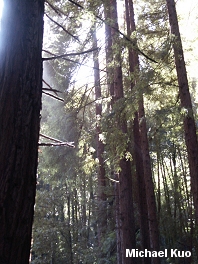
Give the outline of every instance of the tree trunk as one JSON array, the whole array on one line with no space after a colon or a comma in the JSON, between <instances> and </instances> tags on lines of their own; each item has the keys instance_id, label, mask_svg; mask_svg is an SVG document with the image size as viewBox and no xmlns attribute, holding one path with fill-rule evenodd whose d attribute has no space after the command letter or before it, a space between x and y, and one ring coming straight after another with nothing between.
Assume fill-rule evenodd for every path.
<instances>
[{"instance_id":1,"label":"tree trunk","mask_svg":"<svg viewBox=\"0 0 198 264\"><path fill-rule=\"evenodd\" d=\"M198 224L198 144L197 139L195 122L193 112L191 99L190 95L188 82L186 69L185 64L182 43L179 28L176 10L175 4L175 0L167 0L167 4L170 24L171 28L171 33L176 37L175 41L173 45L177 75L179 87L179 93L181 104L181 106L185 113L184 120L184 124L185 140L187 148L189 166L191 179L191 186L194 203L196 222Z\"/></svg>"},{"instance_id":2,"label":"tree trunk","mask_svg":"<svg viewBox=\"0 0 198 264\"><path fill-rule=\"evenodd\" d=\"M142 154L143 160L144 174L144 178L146 190L147 203L148 209L148 214L150 233L150 239L151 249L155 251L159 251L160 247L159 246L159 234L157 216L156 200L155 199L154 186L152 177L151 160L150 161L149 147L147 133L146 122L144 110L143 97L142 99L139 103L139 112L140 134L141 140ZM160 261L159 257L155 257L157 258L153 258L153 263L156 264L160 263Z\"/></svg>"},{"instance_id":3,"label":"tree trunk","mask_svg":"<svg viewBox=\"0 0 198 264\"><path fill-rule=\"evenodd\" d=\"M114 75L114 71L112 66L110 66L113 60L112 41L112 29L110 25L106 24L105 25L105 46L107 75L107 81L108 93L111 97L109 108L111 112L115 101L114 94L114 79L113 81ZM111 172L112 176L116 182L114 184L115 207L115 216L116 236L116 250L117 250L116 254L117 258L117 262L118 264L122 263L122 257L120 229L120 215L119 194L119 175L113 171L113 168ZM111 16L111 12L109 7L109 3L104 2L104 6L105 20L107 21Z\"/></svg>"},{"instance_id":4,"label":"tree trunk","mask_svg":"<svg viewBox=\"0 0 198 264\"><path fill-rule=\"evenodd\" d=\"M139 126L138 114L136 111L135 115L133 131L134 135L134 152L135 158L136 174L138 189L138 199L140 218L140 228L141 242L142 250L146 249L151 250L150 245L149 225L148 216L148 212L147 201L145 184L144 177L144 171L142 154L141 147L141 141L140 137ZM151 263L151 259L149 258L145 258L144 260L144 264L149 264Z\"/></svg>"},{"instance_id":5,"label":"tree trunk","mask_svg":"<svg viewBox=\"0 0 198 264\"><path fill-rule=\"evenodd\" d=\"M146 219L141 221L142 227L146 233L144 233L145 237L142 241L144 245L153 250L159 251L159 234L157 216L157 211L154 190L154 186L152 177L152 173L147 134L145 114L144 110L143 95L140 95L139 104L139 108L137 113L135 113L134 128L134 137L137 136L134 140L140 143L140 147L139 151L135 147L136 159L136 168L138 176L143 173L144 177L142 181L143 186L139 187L142 191L145 187L147 206L145 206L142 202L142 206L144 206L144 212L142 207L140 212L145 215L146 214L149 221L150 243L148 241L148 236L147 223ZM133 31L136 31L134 14L133 1L131 0L125 0L126 9L127 29L127 34L130 36ZM129 49L129 62L130 72L137 76L131 84L131 88L132 90L138 79L139 65L139 61L137 51ZM159 258L153 258L153 263L157 264L160 262ZM137 162L142 162L143 170L140 166ZM139 124L137 124L137 117L139 120ZM141 179L138 179L140 185L141 183ZM151 261L147 258L148 263ZM139 126L139 134L137 130ZM141 203L141 197L139 201Z\"/></svg>"},{"instance_id":6,"label":"tree trunk","mask_svg":"<svg viewBox=\"0 0 198 264\"><path fill-rule=\"evenodd\" d=\"M43 0L13 0L15 1L7 0L4 3L4 11L2 19L2 26L0 34L0 58L0 139L0 227L0 263L29 263L32 227L34 209L36 186L36 180L38 153L38 143L40 120L41 99L42 89L42 61L41 57L43 32L43 22L44 4Z\"/></svg>"},{"instance_id":7,"label":"tree trunk","mask_svg":"<svg viewBox=\"0 0 198 264\"><path fill-rule=\"evenodd\" d=\"M104 154L104 145L100 137L101 132L101 128L100 124L102 115L101 90L100 79L99 62L98 57L98 52L97 50L94 54L94 82L95 88L96 110L96 140L97 156L99 164L98 165L98 236L99 246L101 246L101 240L106 231L107 225L107 218L106 197L105 191L106 183L105 170L103 154ZM96 29L95 27L93 34L93 48L98 48L97 45Z\"/></svg>"},{"instance_id":8,"label":"tree trunk","mask_svg":"<svg viewBox=\"0 0 198 264\"><path fill-rule=\"evenodd\" d=\"M127 249L132 249L136 247L135 238L134 212L133 206L132 187L132 180L131 165L130 161L123 157L120 161L120 171L118 176L119 184L118 188L119 206L119 213L117 223L121 226L117 227L120 229L121 251L117 253L120 255L118 259L121 259L122 262L118 264L129 264L136 263L135 258L126 258L125 253ZM114 69L114 93L113 97L115 101L113 105L117 102L124 97L123 85L122 72L121 57L121 53L119 50L114 52L114 60L115 64ZM111 8L111 18L113 23L111 31L112 43L113 45L117 45L118 40L119 36L117 32L118 27L117 18L117 5L116 0L112 0L109 5ZM127 134L127 125L125 116L124 115L117 117L116 124L118 128L123 134Z\"/></svg>"},{"instance_id":9,"label":"tree trunk","mask_svg":"<svg viewBox=\"0 0 198 264\"><path fill-rule=\"evenodd\" d=\"M108 95L112 96L111 97L111 100L109 108L112 110L112 106L114 103L114 91L113 72L113 68L109 65L111 64L113 59L112 44L112 38L111 33L112 35L112 29L110 25L106 23L105 26L105 45L106 61L107 77ZM109 3L105 3L109 1L105 1L104 4L104 10L105 20L108 21L111 16L111 12L109 7Z\"/></svg>"}]
</instances>

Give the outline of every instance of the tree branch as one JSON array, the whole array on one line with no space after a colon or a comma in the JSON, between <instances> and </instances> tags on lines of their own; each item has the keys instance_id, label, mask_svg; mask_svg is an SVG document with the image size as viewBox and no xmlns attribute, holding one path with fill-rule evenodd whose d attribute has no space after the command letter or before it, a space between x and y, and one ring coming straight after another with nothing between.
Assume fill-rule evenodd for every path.
<instances>
[{"instance_id":1,"label":"tree branch","mask_svg":"<svg viewBox=\"0 0 198 264\"><path fill-rule=\"evenodd\" d=\"M58 26L63 29L63 31L70 35L72 37L79 42L81 41L77 38L79 37L77 37L72 34L61 25L46 14L45 14L48 18L50 20Z\"/></svg>"},{"instance_id":2,"label":"tree branch","mask_svg":"<svg viewBox=\"0 0 198 264\"><path fill-rule=\"evenodd\" d=\"M56 143L48 143L50 142L44 143L39 143L39 146L66 146L74 148L76 147L72 144L75 142L64 142L60 140L50 137L41 133L39 135L44 138L48 139L55 142Z\"/></svg>"},{"instance_id":3,"label":"tree branch","mask_svg":"<svg viewBox=\"0 0 198 264\"><path fill-rule=\"evenodd\" d=\"M43 58L43 61L53 60L54 59L58 59L70 56L76 56L84 54L95 51L96 50L98 49L96 48L94 48L92 49L80 52L72 53L71 53L60 55L55 56L47 58Z\"/></svg>"},{"instance_id":4,"label":"tree branch","mask_svg":"<svg viewBox=\"0 0 198 264\"><path fill-rule=\"evenodd\" d=\"M69 0L69 2L70 2L77 6L77 7L81 7L79 8L83 9L85 8L81 5L75 2L76 1Z\"/></svg>"},{"instance_id":5,"label":"tree branch","mask_svg":"<svg viewBox=\"0 0 198 264\"><path fill-rule=\"evenodd\" d=\"M63 99L59 97L46 92L42 91L42 93L55 99L60 101L64 102L64 99Z\"/></svg>"},{"instance_id":6,"label":"tree branch","mask_svg":"<svg viewBox=\"0 0 198 264\"><path fill-rule=\"evenodd\" d=\"M58 92L62 93L62 92L54 89L43 79L42 81L49 87L48 91L49 90L53 92L58 96L57 92L58 94ZM43 90L47 90L47 88L43 88Z\"/></svg>"},{"instance_id":7,"label":"tree branch","mask_svg":"<svg viewBox=\"0 0 198 264\"><path fill-rule=\"evenodd\" d=\"M78 64L81 66L82 65L89 68L98 70L104 72L108 72L106 70L90 66L85 64L78 61L72 60L73 59L64 58L63 56L62 60L63 59L70 62ZM42 50L45 52L53 56L57 56L56 55L46 50Z\"/></svg>"},{"instance_id":8,"label":"tree branch","mask_svg":"<svg viewBox=\"0 0 198 264\"><path fill-rule=\"evenodd\" d=\"M45 88L43 86L42 90L47 91L51 91L57 94L57 93L61 93L63 92L55 89L47 88Z\"/></svg>"},{"instance_id":9,"label":"tree branch","mask_svg":"<svg viewBox=\"0 0 198 264\"><path fill-rule=\"evenodd\" d=\"M64 143L38 143L39 146L67 146L73 148L75 148L75 146L70 144L66 142L62 142Z\"/></svg>"},{"instance_id":10,"label":"tree branch","mask_svg":"<svg viewBox=\"0 0 198 264\"><path fill-rule=\"evenodd\" d=\"M153 62L158 63L153 59L151 58L138 48L137 44L130 38L123 33L116 27L115 27L105 20L101 18L101 17L94 13L90 11L89 12L91 13L98 19L105 24L109 26L117 32L122 36L125 38L123 39L125 39L131 43L132 43L134 49L135 49L142 55L149 60ZM69 2L70 2L84 10L86 9L81 5L72 0L69 0Z\"/></svg>"},{"instance_id":11,"label":"tree branch","mask_svg":"<svg viewBox=\"0 0 198 264\"><path fill-rule=\"evenodd\" d=\"M49 1L45 0L45 1L51 8L52 9L60 16L62 15L60 14L66 15L63 11L56 7L52 5Z\"/></svg>"}]
</instances>

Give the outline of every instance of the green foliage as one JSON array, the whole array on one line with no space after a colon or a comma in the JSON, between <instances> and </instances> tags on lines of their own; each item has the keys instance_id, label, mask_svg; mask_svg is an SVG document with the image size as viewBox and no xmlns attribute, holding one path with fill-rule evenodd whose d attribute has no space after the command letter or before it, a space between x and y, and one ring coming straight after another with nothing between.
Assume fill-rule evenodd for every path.
<instances>
[{"instance_id":1,"label":"green foliage","mask_svg":"<svg viewBox=\"0 0 198 264\"><path fill-rule=\"evenodd\" d=\"M116 263L116 237L115 216L114 173L120 171L120 160L124 158L134 162L134 142L132 125L139 100L143 95L146 114L147 129L158 213L160 232L161 248L178 248L185 249L191 242L191 235L194 231L193 226L193 213L188 164L184 139L183 122L183 117L187 115L192 116L188 109L181 109L178 94L178 88L173 54L171 48L175 38L169 34L169 29L165 1L140 1L135 7L137 15L137 31L132 33L131 38L137 38L138 46L143 52L159 63L155 64L140 55L140 70L136 69L133 73L129 73L128 50L132 44L119 36L116 45L113 46L114 58L121 52L124 92L124 97L116 101L112 108L110 104L111 98L108 88L108 82L113 82L113 76L107 77L107 69L115 69L121 62L113 60L107 65L105 59L105 52L104 31L98 35L100 46L99 50L102 95L100 100L95 103L94 85L93 79L87 78L77 82L80 65L88 63L92 60L92 54L88 54L45 62L47 70L44 79L50 83L54 89L61 91L60 97L65 99L63 104L43 95L43 104L41 133L45 134L63 141L73 141L76 149L59 146L53 147L40 147L38 178L38 185L33 236L32 263L91 263ZM103 17L103 8L100 1L78 1L84 8L77 7L69 1L53 1L56 11L47 6L46 11L51 17L66 28L74 36L78 37L79 41L67 34L51 21L49 23L54 33L48 38L52 41L47 46L51 53L58 55L86 50L92 47L91 32L94 19L98 22L98 29L102 23L92 14L98 14ZM98 201L98 197L101 190L98 186L98 163L96 133L96 125L100 128L99 139L105 144L103 155L107 184L102 190L106 196L105 202ZM99 245L98 224L100 217L98 209L105 203L107 210L107 227ZM101 102L103 111L102 116L95 116L95 104ZM135 196L135 225L139 227L139 213ZM136 234L137 246L141 246L140 232ZM127 124L127 132L121 129L124 119ZM92 66L88 65L87 70L93 76ZM138 187L136 182L132 184L136 194ZM166 263L179 263L174 260L168 259ZM46 52L44 56L52 56ZM196 102L193 108L196 112ZM195 245L191 251L196 251ZM46 139L40 138L41 143ZM134 175L136 170L133 165Z\"/></svg>"}]
</instances>

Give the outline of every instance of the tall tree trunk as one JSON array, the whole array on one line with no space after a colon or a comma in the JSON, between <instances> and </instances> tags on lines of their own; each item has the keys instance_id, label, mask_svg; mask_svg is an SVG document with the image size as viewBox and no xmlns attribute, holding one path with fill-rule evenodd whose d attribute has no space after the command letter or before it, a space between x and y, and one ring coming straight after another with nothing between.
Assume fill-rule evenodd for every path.
<instances>
[{"instance_id":1,"label":"tall tree trunk","mask_svg":"<svg viewBox=\"0 0 198 264\"><path fill-rule=\"evenodd\" d=\"M119 264L130 264L136 262L135 258L126 258L125 251L126 253L126 249L131 249L136 247L135 242L135 237L134 214L133 204L132 189L132 180L131 165L129 159L128 161L125 157L120 159L120 171L118 175L119 184L117 189L118 193L117 194L119 198L119 215L117 214L118 217L117 222L120 226L118 227L120 231L121 252L118 252L119 256ZM114 108L115 103L124 97L123 84L122 73L121 56L121 52L116 50L114 53L114 60L115 64L114 69L114 93L112 97L115 100L112 106ZM117 31L118 27L117 10L117 5L116 0L110 0L109 6L111 11L111 15L110 17L112 20L111 36L107 36L112 38L112 45L116 45L118 41L119 37ZM127 126L126 119L124 115L118 117L116 121L118 129L124 134L127 134Z\"/></svg>"},{"instance_id":2,"label":"tall tree trunk","mask_svg":"<svg viewBox=\"0 0 198 264\"><path fill-rule=\"evenodd\" d=\"M100 124L102 115L101 91L100 78L99 62L98 57L98 52L97 50L94 54L94 82L95 88L96 110L96 139L97 157L99 162L98 171L98 225L98 229L99 247L101 244L101 240L103 235L105 234L107 225L107 217L106 198L105 189L106 183L105 170L103 154L104 154L104 145L101 139L100 140L101 128ZM96 26L93 32L93 48L97 48Z\"/></svg>"},{"instance_id":3,"label":"tall tree trunk","mask_svg":"<svg viewBox=\"0 0 198 264\"><path fill-rule=\"evenodd\" d=\"M179 28L176 10L175 4L175 0L167 0L167 5L168 9L169 19L171 29L171 33L176 37L173 47L174 52L176 69L177 73L179 88L179 93L181 104L181 106L185 112L184 121L185 142L186 142L188 157L189 166L191 179L191 186L194 203L196 222L198 225L198 144L197 139L195 122L193 112L191 99L190 95L188 82L187 75L184 58L182 43Z\"/></svg>"},{"instance_id":4,"label":"tall tree trunk","mask_svg":"<svg viewBox=\"0 0 198 264\"><path fill-rule=\"evenodd\" d=\"M106 23L105 26L105 46L107 75L107 81L108 93L111 97L111 101L109 107L109 108L111 112L115 101L114 94L114 71L112 65L110 66L113 60L112 41L112 30L111 26ZM117 264L122 263L122 256L121 251L122 253L121 246L120 225L120 216L119 195L119 175L113 171L113 168L111 173L114 178L115 181L114 186L115 206L115 218L116 232L116 236ZM106 0L104 3L104 10L105 18L106 22L111 16L111 13L109 3L108 4Z\"/></svg>"},{"instance_id":5,"label":"tall tree trunk","mask_svg":"<svg viewBox=\"0 0 198 264\"><path fill-rule=\"evenodd\" d=\"M135 117L133 123L134 147L134 154L136 170L136 174L138 189L138 199L140 218L140 226L141 242L142 250L146 249L150 250L150 236L149 229L148 212L146 192L144 177L144 171L142 151L141 145L140 130L139 125L138 112L136 112ZM136 30L134 16L133 6L133 2L129 0L125 0L126 19L127 29L127 35L130 36L132 32ZM135 71L139 70L139 66L138 55L133 50L129 49L129 68L131 73L135 75ZM144 261L145 264L151 264L151 258L145 258ZM131 91L135 85L135 79L134 82L131 82Z\"/></svg>"},{"instance_id":6,"label":"tall tree trunk","mask_svg":"<svg viewBox=\"0 0 198 264\"><path fill-rule=\"evenodd\" d=\"M134 152L135 158L136 174L138 189L138 202L139 206L140 222L140 226L141 242L142 250L146 249L151 250L150 245L149 223L148 218L148 212L147 201L145 184L144 177L144 173L143 160L141 148L141 141L140 137L139 126L138 114L136 111L135 115L133 131L134 135ZM151 263L151 259L149 258L145 258L144 260L144 264L149 264Z\"/></svg>"},{"instance_id":7,"label":"tall tree trunk","mask_svg":"<svg viewBox=\"0 0 198 264\"><path fill-rule=\"evenodd\" d=\"M153 250L158 251L159 249L159 234L157 216L157 211L154 190L154 186L152 176L151 162L150 160L149 147L147 134L145 114L144 110L143 95L140 95L139 104L139 108L137 113L135 113L134 126L134 136L140 137L140 150L135 149L136 157L136 164L137 174L139 175L143 173L144 177L141 188L145 188L146 194L147 206L143 206L146 211L142 212L145 216L147 213L147 219L149 219L150 243L148 241L148 230L145 229L145 238L143 241L144 245ZM127 29L127 33L130 37L131 32L136 31L134 14L133 1L131 0L125 0L126 9ZM139 61L137 51L129 49L129 62L130 72L134 74L133 76L138 75L139 69ZM159 258L153 258L153 263L157 264L160 262ZM146 228L147 224L145 218L142 222L143 227ZM137 77L131 85L132 90L138 79ZM142 162L143 166L143 171L139 166L138 162ZM137 131L137 125L139 128L139 134ZM137 117L139 120L137 123ZM149 262L151 260L145 260ZM139 142L138 139L137 137L137 142ZM143 208L140 209L143 210Z\"/></svg>"},{"instance_id":8,"label":"tall tree trunk","mask_svg":"<svg viewBox=\"0 0 198 264\"><path fill-rule=\"evenodd\" d=\"M111 97L110 107L108 108L112 109L111 108L114 103L114 86L113 75L113 71L112 64L110 67L110 63L111 65L113 59L112 44L112 30L111 26L107 23L105 25L105 45L106 61L107 77L108 95L112 96ZM111 13L109 3L110 2L106 1L104 3L104 10L105 20L108 21L111 16Z\"/></svg>"},{"instance_id":9,"label":"tall tree trunk","mask_svg":"<svg viewBox=\"0 0 198 264\"><path fill-rule=\"evenodd\" d=\"M68 231L66 242L67 242L67 246L68 250L69 260L67 260L68 264L73 264L73 255L72 238L71 221L71 199L70 194L68 194L67 198L67 223L65 217L64 216L64 206L62 206L61 214L62 222L65 222Z\"/></svg>"},{"instance_id":10,"label":"tall tree trunk","mask_svg":"<svg viewBox=\"0 0 198 264\"><path fill-rule=\"evenodd\" d=\"M148 209L148 214L150 233L150 239L151 249L155 251L159 251L160 247L159 246L159 234L157 216L156 200L155 199L154 187L152 175L151 163L149 151L149 147L147 133L145 114L144 109L143 98L142 98L139 103L139 117L140 131L141 143L143 159L144 174L144 178L146 190L147 203ZM160 261L159 257L157 257L152 260L154 264L156 264L160 263Z\"/></svg>"},{"instance_id":11,"label":"tall tree trunk","mask_svg":"<svg viewBox=\"0 0 198 264\"><path fill-rule=\"evenodd\" d=\"M2 19L2 26L0 34L0 97L0 199L0 263L29 263L32 227L35 198L38 147L42 86L42 62L41 55L42 49L43 27L44 0L6 0L4 3L4 11Z\"/></svg>"}]
</instances>

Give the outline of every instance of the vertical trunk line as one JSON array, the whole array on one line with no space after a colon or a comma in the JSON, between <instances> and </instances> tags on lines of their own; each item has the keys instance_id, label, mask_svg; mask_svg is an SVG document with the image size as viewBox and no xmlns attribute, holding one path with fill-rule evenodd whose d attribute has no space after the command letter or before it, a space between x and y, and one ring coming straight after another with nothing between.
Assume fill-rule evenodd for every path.
<instances>
[{"instance_id":1,"label":"vertical trunk line","mask_svg":"<svg viewBox=\"0 0 198 264\"><path fill-rule=\"evenodd\" d=\"M118 252L117 263L122 264L130 264L136 262L135 258L126 258L125 254L126 249L130 249L135 248L135 237L134 214L133 204L132 189L132 181L131 166L130 162L124 157L120 159L119 183L116 187L117 195L119 198L119 208L117 208L117 212L118 219L116 220L117 224L117 228L119 228L119 232L116 236L120 238L120 244L122 245L117 245L117 250L122 249ZM119 39L118 29L117 6L116 0L111 0L107 8L110 8L110 15L107 19L111 18L112 27L110 32L112 36L107 36L107 38L111 38L112 43L112 47L110 48L111 56L113 55L114 69L114 75L112 80L113 82L113 89L109 92L113 91L112 98L112 103L111 108L113 108L118 101L124 97L123 85L122 72L121 57L121 53L119 48L115 50L114 49L118 43ZM127 134L127 127L126 118L124 114L121 115L123 116L119 116L116 121L116 126L123 134Z\"/></svg>"},{"instance_id":2,"label":"vertical trunk line","mask_svg":"<svg viewBox=\"0 0 198 264\"><path fill-rule=\"evenodd\" d=\"M198 223L198 143L197 139L195 122L193 112L192 105L189 88L185 63L181 38L179 28L175 4L175 0L167 0L167 5L169 17L169 21L171 29L171 32L176 38L173 46L177 76L178 80L180 101L181 101L181 106L185 112L184 117L184 126L185 140L187 148L189 166L191 179L191 186L194 203L195 211L195 218L196 226Z\"/></svg>"},{"instance_id":3,"label":"vertical trunk line","mask_svg":"<svg viewBox=\"0 0 198 264\"><path fill-rule=\"evenodd\" d=\"M93 61L94 59L94 82L95 88L96 110L96 139L97 157L99 161L98 172L98 220L99 218L98 225L98 234L99 246L101 246L101 240L104 235L106 231L107 225L107 215L106 198L105 189L106 185L105 168L103 155L104 153L104 145L100 138L101 131L100 120L101 122L102 112L102 102L98 102L102 99L100 79L99 63L98 56L98 51L95 51ZM92 33L93 43L93 48L97 48L97 46L96 25L94 25L94 28Z\"/></svg>"},{"instance_id":4,"label":"vertical trunk line","mask_svg":"<svg viewBox=\"0 0 198 264\"><path fill-rule=\"evenodd\" d=\"M138 160L142 162L143 166L143 170L141 167L141 170L144 176L142 183L146 186L141 188L145 188L146 196L147 206L144 206L144 216L146 213L149 226L149 234L147 229L146 237L150 237L150 243L147 238L144 241L145 246L146 246L152 250L159 251L159 233L157 215L157 211L152 174L151 163L149 151L149 147L147 133L145 113L144 108L143 95L141 94L140 96L138 110L135 114L136 117L134 121L134 125L139 127L139 132L135 132L137 137L140 136L140 150L135 149L136 153L136 157L139 156ZM135 85L138 81L139 65L139 61L137 51L129 49L129 61L130 73L133 73L135 77L133 83L131 83L131 89L133 89ZM135 31L136 31L134 14L133 1L131 0L125 0L127 17L131 18L130 19L130 23L127 23L128 28L126 33L130 34ZM161 263L159 257L152 259L153 263L157 264ZM137 167L137 172L139 175L139 164L136 163ZM141 223L147 227L147 221ZM148 263L151 261L147 258ZM138 125L136 119L136 118L138 118ZM137 127L133 128L137 130Z\"/></svg>"}]
</instances>

